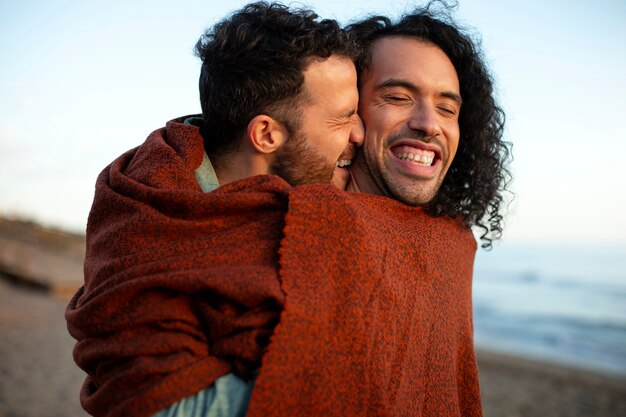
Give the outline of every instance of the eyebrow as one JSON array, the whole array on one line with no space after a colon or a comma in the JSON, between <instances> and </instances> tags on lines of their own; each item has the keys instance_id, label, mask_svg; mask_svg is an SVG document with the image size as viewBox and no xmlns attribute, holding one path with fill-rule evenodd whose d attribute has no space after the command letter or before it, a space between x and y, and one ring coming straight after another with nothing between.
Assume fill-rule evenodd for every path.
<instances>
[{"instance_id":1,"label":"eyebrow","mask_svg":"<svg viewBox=\"0 0 626 417\"><path fill-rule=\"evenodd\" d=\"M414 92L418 92L420 90L419 87L414 84L404 80L392 78L376 86L377 91L378 90L391 87L401 87L409 90ZM439 95L443 97L451 99L455 101L460 105L462 104L462 99L460 95L452 91L442 91Z\"/></svg>"}]
</instances>

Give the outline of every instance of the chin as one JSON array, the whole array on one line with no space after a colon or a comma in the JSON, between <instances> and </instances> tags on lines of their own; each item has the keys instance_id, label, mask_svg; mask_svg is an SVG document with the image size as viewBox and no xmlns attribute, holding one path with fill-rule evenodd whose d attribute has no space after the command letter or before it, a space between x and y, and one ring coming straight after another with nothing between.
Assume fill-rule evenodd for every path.
<instances>
[{"instance_id":1,"label":"chin","mask_svg":"<svg viewBox=\"0 0 626 417\"><path fill-rule=\"evenodd\" d=\"M426 189L414 189L410 187L389 187L392 194L391 197L405 204L413 206L419 206L427 204L433 200L438 190Z\"/></svg>"}]
</instances>

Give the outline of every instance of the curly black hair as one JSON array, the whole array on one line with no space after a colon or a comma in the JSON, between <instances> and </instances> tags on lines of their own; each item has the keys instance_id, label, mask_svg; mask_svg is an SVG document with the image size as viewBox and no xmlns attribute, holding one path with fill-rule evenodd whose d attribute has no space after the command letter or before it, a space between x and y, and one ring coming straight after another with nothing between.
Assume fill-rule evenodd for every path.
<instances>
[{"instance_id":1,"label":"curly black hair","mask_svg":"<svg viewBox=\"0 0 626 417\"><path fill-rule=\"evenodd\" d=\"M208 156L225 154L237 149L241 138L250 120L259 114L267 114L284 123L291 134L297 131L301 120L301 104L309 98L303 93L304 76L303 72L313 58L323 59L335 55L343 56L352 60L356 59L357 51L353 38L334 20L320 20L313 11L306 9L291 9L279 3L256 2L249 4L218 23L202 35L195 47L195 54L203 60L199 85L204 124L201 131Z\"/></svg>"},{"instance_id":2,"label":"curly black hair","mask_svg":"<svg viewBox=\"0 0 626 417\"><path fill-rule=\"evenodd\" d=\"M356 62L359 78L371 62L371 48L376 41L384 37L401 36L416 38L435 45L446 54L454 66L458 75L463 106L459 116L460 139L457 153L437 195L426 206L428 213L436 216L445 215L462 218L467 227L477 226L481 231L482 248L491 249L492 241L500 238L503 230L502 222L503 194L512 177L507 167L511 159L511 144L502 139L505 116L494 97L493 80L485 64L478 43L468 34L463 33L454 22L450 14L451 6L444 2L432 2L427 6L404 15L395 23L385 16L373 16L349 25L346 29L355 36L361 52ZM434 7L435 3L443 8Z\"/></svg>"}]
</instances>

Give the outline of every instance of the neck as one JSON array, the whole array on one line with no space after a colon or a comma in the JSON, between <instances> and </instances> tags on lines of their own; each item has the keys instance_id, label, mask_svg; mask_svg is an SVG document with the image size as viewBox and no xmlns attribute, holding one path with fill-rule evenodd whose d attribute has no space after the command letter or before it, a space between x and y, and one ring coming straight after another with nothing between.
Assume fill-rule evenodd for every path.
<instances>
[{"instance_id":1,"label":"neck","mask_svg":"<svg viewBox=\"0 0 626 417\"><path fill-rule=\"evenodd\" d=\"M210 156L210 160L213 165L220 185L222 185L252 176L259 175L269 174L269 165L267 161L263 156L243 151L239 151L231 154L216 156Z\"/></svg>"},{"instance_id":2,"label":"neck","mask_svg":"<svg viewBox=\"0 0 626 417\"><path fill-rule=\"evenodd\" d=\"M378 195L385 195L378 187L374 181L371 173L362 155L359 155L349 169L350 171L350 180L346 188L347 191Z\"/></svg>"}]
</instances>

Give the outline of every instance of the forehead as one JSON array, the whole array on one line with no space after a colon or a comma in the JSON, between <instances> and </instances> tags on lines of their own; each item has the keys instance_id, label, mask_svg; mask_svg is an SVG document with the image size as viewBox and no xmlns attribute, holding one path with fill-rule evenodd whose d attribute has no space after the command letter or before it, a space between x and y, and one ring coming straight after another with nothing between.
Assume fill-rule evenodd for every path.
<instances>
[{"instance_id":1,"label":"forehead","mask_svg":"<svg viewBox=\"0 0 626 417\"><path fill-rule=\"evenodd\" d=\"M332 56L324 60L313 59L304 72L304 88L312 104L320 104L333 105L337 107L349 106L353 106L358 97L356 70L352 61L346 57Z\"/></svg>"},{"instance_id":2,"label":"forehead","mask_svg":"<svg viewBox=\"0 0 626 417\"><path fill-rule=\"evenodd\" d=\"M441 49L432 43L414 38L403 36L389 36L376 41L371 45L370 62L368 68L364 71L363 78L365 82L372 81L377 85L391 79L403 80L419 85L424 83L434 87L459 92L459 83L456 71L451 61Z\"/></svg>"}]
</instances>

